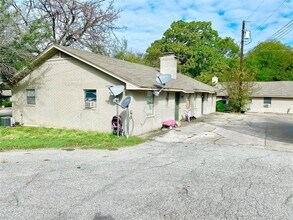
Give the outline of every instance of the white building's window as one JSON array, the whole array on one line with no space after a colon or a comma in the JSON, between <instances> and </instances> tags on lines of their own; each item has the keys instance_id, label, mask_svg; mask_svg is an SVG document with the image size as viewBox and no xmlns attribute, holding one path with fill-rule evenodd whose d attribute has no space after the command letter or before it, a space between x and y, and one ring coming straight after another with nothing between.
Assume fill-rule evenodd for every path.
<instances>
[{"instance_id":1,"label":"white building's window","mask_svg":"<svg viewBox=\"0 0 293 220\"><path fill-rule=\"evenodd\" d=\"M152 92L150 91L147 92L147 96L146 99L147 97L147 102L146 111L145 111L147 115L154 115L154 96Z\"/></svg>"},{"instance_id":2,"label":"white building's window","mask_svg":"<svg viewBox=\"0 0 293 220\"><path fill-rule=\"evenodd\" d=\"M26 90L27 94L27 104L34 105L36 104L36 94L35 89L28 89Z\"/></svg>"},{"instance_id":3,"label":"white building's window","mask_svg":"<svg viewBox=\"0 0 293 220\"><path fill-rule=\"evenodd\" d=\"M96 108L96 90L89 89L85 89L87 90L84 90L84 103L85 103L84 107L88 109L95 108Z\"/></svg>"},{"instance_id":4,"label":"white building's window","mask_svg":"<svg viewBox=\"0 0 293 220\"><path fill-rule=\"evenodd\" d=\"M271 97L264 97L264 103L262 104L267 105L265 104L271 105Z\"/></svg>"}]
</instances>

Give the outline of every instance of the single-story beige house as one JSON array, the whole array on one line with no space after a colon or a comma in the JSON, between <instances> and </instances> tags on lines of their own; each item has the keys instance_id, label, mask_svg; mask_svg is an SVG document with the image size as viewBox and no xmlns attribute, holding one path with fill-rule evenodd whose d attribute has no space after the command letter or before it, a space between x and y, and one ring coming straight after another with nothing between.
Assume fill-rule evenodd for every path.
<instances>
[{"instance_id":1,"label":"single-story beige house","mask_svg":"<svg viewBox=\"0 0 293 220\"><path fill-rule=\"evenodd\" d=\"M177 60L175 56L171 55L161 58L161 67L160 71L150 67L71 48L62 46L52 45L36 58L33 64L35 68L31 71L19 73L18 77L22 75L12 90L13 115L14 121L26 126L42 126L46 127L91 130L102 132L111 132L111 119L116 113L116 106L113 102L113 97L109 93L107 86L116 85L123 85L126 89L120 96L120 100L127 96L131 96L130 111L130 126L131 134L136 135L160 128L164 120L169 119L180 120L184 114L184 110L188 109L192 115L198 117L203 114L208 114L215 111L216 99L215 89L209 86L177 72ZM172 80L166 84L159 96L154 96L154 92L160 89L156 80L158 73L163 74L167 73L172 75Z\"/></svg>"},{"instance_id":2,"label":"single-story beige house","mask_svg":"<svg viewBox=\"0 0 293 220\"><path fill-rule=\"evenodd\" d=\"M293 113L293 81L275 81L273 82L254 82L254 89L249 101L247 104L247 112L254 112L285 113ZM217 89L217 101L222 99L225 103L228 99L228 95L226 90L224 84L218 83L216 87Z\"/></svg>"}]
</instances>

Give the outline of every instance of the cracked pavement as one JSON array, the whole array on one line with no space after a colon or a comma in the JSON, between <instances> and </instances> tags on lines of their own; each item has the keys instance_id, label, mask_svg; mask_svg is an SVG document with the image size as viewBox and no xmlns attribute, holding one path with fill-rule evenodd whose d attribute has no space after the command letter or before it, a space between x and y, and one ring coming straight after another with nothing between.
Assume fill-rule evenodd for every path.
<instances>
[{"instance_id":1,"label":"cracked pavement","mask_svg":"<svg viewBox=\"0 0 293 220\"><path fill-rule=\"evenodd\" d=\"M280 219L293 219L293 115L247 114L238 115L230 114L214 114L208 116L204 116L200 120L156 136L152 141L138 146L120 149L116 151L96 150L77 150L72 151L54 150L40 150L0 152L0 219L93 219L97 220L130 219Z\"/></svg>"}]
</instances>

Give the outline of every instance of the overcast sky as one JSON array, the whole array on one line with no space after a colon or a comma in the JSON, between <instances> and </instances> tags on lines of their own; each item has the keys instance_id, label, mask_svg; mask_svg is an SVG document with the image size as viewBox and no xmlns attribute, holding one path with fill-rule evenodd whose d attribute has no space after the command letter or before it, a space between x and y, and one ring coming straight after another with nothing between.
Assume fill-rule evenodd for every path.
<instances>
[{"instance_id":1,"label":"overcast sky","mask_svg":"<svg viewBox=\"0 0 293 220\"><path fill-rule=\"evenodd\" d=\"M161 38L164 32L169 28L171 23L178 20L191 21L211 21L214 29L218 31L220 36L224 37L228 36L233 38L236 43L240 43L241 27L242 20L249 20L246 24L246 29L250 30L252 34L252 42L244 47L246 51L255 46L259 42L266 40L284 26L289 23L288 27L293 28L292 20L293 18L293 0L115 0L115 6L122 10L118 23L118 25L127 27L127 29L120 31L116 34L120 37L124 37L128 42L128 48L134 52L145 52L146 48L150 46L153 41ZM279 40L282 42L293 47L293 31L292 31ZM283 33L291 29L285 29Z\"/></svg>"}]
</instances>

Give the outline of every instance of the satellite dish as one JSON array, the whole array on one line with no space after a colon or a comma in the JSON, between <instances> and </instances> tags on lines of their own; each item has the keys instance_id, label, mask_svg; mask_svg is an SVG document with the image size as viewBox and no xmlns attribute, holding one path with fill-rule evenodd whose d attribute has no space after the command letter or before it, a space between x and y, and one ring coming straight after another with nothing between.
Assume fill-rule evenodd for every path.
<instances>
[{"instance_id":1,"label":"satellite dish","mask_svg":"<svg viewBox=\"0 0 293 220\"><path fill-rule=\"evenodd\" d=\"M156 82L162 85L164 85L170 81L172 79L171 74L161 74L156 77Z\"/></svg>"},{"instance_id":2,"label":"satellite dish","mask_svg":"<svg viewBox=\"0 0 293 220\"><path fill-rule=\"evenodd\" d=\"M115 86L108 86L108 87L110 94L110 95L115 96L117 96L123 92L125 88L123 85L119 85Z\"/></svg>"},{"instance_id":3,"label":"satellite dish","mask_svg":"<svg viewBox=\"0 0 293 220\"><path fill-rule=\"evenodd\" d=\"M123 109L128 108L129 105L131 101L131 97L129 96L128 96L122 101L121 106Z\"/></svg>"},{"instance_id":4,"label":"satellite dish","mask_svg":"<svg viewBox=\"0 0 293 220\"><path fill-rule=\"evenodd\" d=\"M158 76L157 74L156 81L156 82L162 86L160 90L155 90L153 91L153 95L158 96L159 96L160 93L164 88L167 82L168 83L172 78L171 74L159 74Z\"/></svg>"}]
</instances>

